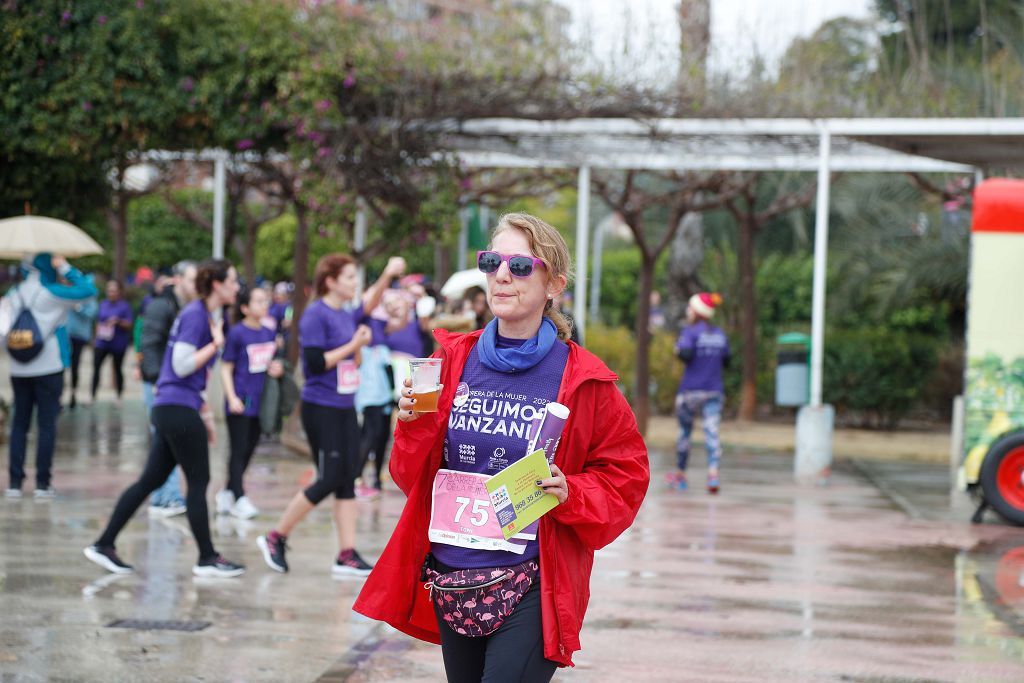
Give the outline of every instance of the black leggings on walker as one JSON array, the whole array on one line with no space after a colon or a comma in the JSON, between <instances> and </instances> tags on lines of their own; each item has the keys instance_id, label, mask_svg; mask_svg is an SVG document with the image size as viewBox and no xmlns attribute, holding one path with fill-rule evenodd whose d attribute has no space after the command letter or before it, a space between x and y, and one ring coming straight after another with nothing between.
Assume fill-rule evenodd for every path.
<instances>
[{"instance_id":1,"label":"black leggings on walker","mask_svg":"<svg viewBox=\"0 0 1024 683\"><path fill-rule=\"evenodd\" d=\"M111 357L114 371L116 393L119 399L123 393L124 385L123 362L126 351L122 351L118 352L94 347L93 375L92 378L91 395L95 399L100 382L101 370L104 361L108 356Z\"/></svg>"},{"instance_id":2,"label":"black leggings on walker","mask_svg":"<svg viewBox=\"0 0 1024 683\"><path fill-rule=\"evenodd\" d=\"M551 680L557 667L556 663L544 657L540 591L540 576L505 621L491 636L470 637L455 633L444 619L438 607L434 605L435 615L438 621L443 657L448 683L545 683ZM448 567L438 567L439 572L450 571Z\"/></svg>"},{"instance_id":3,"label":"black leggings on walker","mask_svg":"<svg viewBox=\"0 0 1024 683\"><path fill-rule=\"evenodd\" d=\"M236 500L244 496L243 477L258 444L261 432L259 418L245 415L227 414L226 419L229 434L230 450L228 465L228 480L227 489L233 493Z\"/></svg>"},{"instance_id":4,"label":"black leggings on walker","mask_svg":"<svg viewBox=\"0 0 1024 683\"><path fill-rule=\"evenodd\" d=\"M174 467L180 464L187 480L186 506L188 519L198 547L200 562L215 558L217 554L213 547L209 526L206 494L210 478L207 431L198 411L190 407L177 405L153 406L151 418L155 431L146 465L139 479L122 494L115 507L107 527L96 543L99 547L113 547L117 536L149 494L164 484Z\"/></svg>"},{"instance_id":5,"label":"black leggings on walker","mask_svg":"<svg viewBox=\"0 0 1024 683\"><path fill-rule=\"evenodd\" d=\"M303 401L301 405L302 423L310 445L312 458L317 468L318 478L314 483L305 489L304 493L309 502L315 505L333 493L338 500L355 499L354 482L358 475L360 434L357 416L354 408L343 409L319 405Z\"/></svg>"}]
</instances>

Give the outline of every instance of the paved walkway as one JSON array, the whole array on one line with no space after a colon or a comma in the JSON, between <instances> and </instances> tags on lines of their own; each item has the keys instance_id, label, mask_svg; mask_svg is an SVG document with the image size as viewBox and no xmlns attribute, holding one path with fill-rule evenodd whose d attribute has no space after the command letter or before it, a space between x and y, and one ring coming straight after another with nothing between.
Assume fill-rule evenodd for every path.
<instances>
[{"instance_id":1,"label":"paved walkway","mask_svg":"<svg viewBox=\"0 0 1024 683\"><path fill-rule=\"evenodd\" d=\"M790 457L773 452L727 449L722 494L665 491L657 480L671 463L666 451L651 453L656 479L634 528L596 557L592 598L575 670L559 672L555 680L574 681L1018 681L1024 679L1020 585L1024 532L992 522L977 528L963 522L912 518L855 469L840 466L828 488L799 489L791 481ZM250 524L220 519L213 525L219 550L250 565L248 575L235 581L194 580L189 573L196 551L182 519L155 521L140 513L123 534L119 547L140 571L122 579L103 574L79 554L104 522L120 489L131 480L143 461L146 437L140 404L128 399L122 408L104 401L62 417L56 483L62 495L55 502L0 501L0 675L5 680L138 680L437 681L443 677L439 651L350 612L360 582L331 580L329 570L335 548L328 509L319 509L291 538L293 573L281 576L263 568L253 542L297 487L308 466L274 443L262 446L248 480L252 496L267 513ZM363 506L359 545L373 556L383 547L402 507L402 495L390 490L380 501ZM117 619L206 621L212 624L200 633L109 628ZM221 482L224 444L214 450L215 487Z\"/></svg>"},{"instance_id":2,"label":"paved walkway","mask_svg":"<svg viewBox=\"0 0 1024 683\"><path fill-rule=\"evenodd\" d=\"M671 464L671 450L652 449L653 484L635 525L595 559L591 601L574 670L559 671L555 681L614 681L1024 681L1024 532L995 521L974 527L950 511L943 466L899 463L839 463L828 488L799 488L791 482L791 457L775 449L726 448L721 496L709 496L698 486L686 493L664 490L659 481ZM250 570L241 580L194 580L189 573L196 552L183 517L161 522L139 513L119 540L119 549L139 570L128 578L107 575L83 558L80 550L95 538L121 489L138 473L146 452L146 427L140 402L131 398L118 407L104 397L99 403L62 416L55 482L61 496L50 502L0 500L0 681L442 681L440 651L354 614L350 609L361 582L331 580L329 569L336 549L328 507L316 510L291 538L290 575L265 570L254 544L307 474L307 463L275 443L262 444L248 478L249 494L266 513L252 522L214 521L215 544L227 557L244 561ZM380 501L362 505L360 549L376 557L389 536L403 504L402 494L390 489ZM199 621L211 624L199 632L113 628L118 619ZM224 440L213 450L214 491L223 482Z\"/></svg>"}]
</instances>

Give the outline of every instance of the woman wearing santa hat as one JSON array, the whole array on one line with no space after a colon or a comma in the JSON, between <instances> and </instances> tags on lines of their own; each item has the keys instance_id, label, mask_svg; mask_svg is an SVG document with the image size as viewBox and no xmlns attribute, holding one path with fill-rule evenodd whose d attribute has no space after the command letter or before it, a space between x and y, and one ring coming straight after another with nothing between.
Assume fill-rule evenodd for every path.
<instances>
[{"instance_id":1,"label":"woman wearing santa hat","mask_svg":"<svg viewBox=\"0 0 1024 683\"><path fill-rule=\"evenodd\" d=\"M686 365L676 397L676 411L681 430L677 444L678 469L666 475L670 488L684 490L688 487L686 471L690 448L690 438L695 415L701 415L708 461L707 491L713 494L719 492L719 462L721 451L719 431L724 395L722 376L723 369L729 365L731 354L727 337L720 328L709 323L722 299L718 294L698 293L689 298L685 325L676 344L676 354Z\"/></svg>"}]
</instances>

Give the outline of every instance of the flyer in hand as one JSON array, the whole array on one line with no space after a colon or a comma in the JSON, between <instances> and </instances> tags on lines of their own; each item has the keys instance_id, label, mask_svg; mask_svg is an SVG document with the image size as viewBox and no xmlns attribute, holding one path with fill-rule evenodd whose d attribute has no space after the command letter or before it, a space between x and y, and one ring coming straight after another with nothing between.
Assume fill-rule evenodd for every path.
<instances>
[{"instance_id":1,"label":"flyer in hand","mask_svg":"<svg viewBox=\"0 0 1024 683\"><path fill-rule=\"evenodd\" d=\"M485 485L504 538L510 539L553 508L558 504L558 498L552 494L547 494L535 484L537 480L551 478L551 473L544 450L538 449L488 479Z\"/></svg>"}]
</instances>

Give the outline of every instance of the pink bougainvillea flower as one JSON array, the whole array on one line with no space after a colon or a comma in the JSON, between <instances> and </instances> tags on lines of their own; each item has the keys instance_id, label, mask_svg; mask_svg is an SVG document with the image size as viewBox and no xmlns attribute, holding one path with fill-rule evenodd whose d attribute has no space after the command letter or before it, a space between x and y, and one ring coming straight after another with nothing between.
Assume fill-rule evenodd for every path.
<instances>
[{"instance_id":1,"label":"pink bougainvillea flower","mask_svg":"<svg viewBox=\"0 0 1024 683\"><path fill-rule=\"evenodd\" d=\"M102 26L106 24L109 18L105 15L99 15L96 20L99 25Z\"/></svg>"},{"instance_id":2,"label":"pink bougainvillea flower","mask_svg":"<svg viewBox=\"0 0 1024 683\"><path fill-rule=\"evenodd\" d=\"M255 143L252 139L246 138L237 141L236 145L236 149L241 150L246 150L251 148L255 146Z\"/></svg>"},{"instance_id":3,"label":"pink bougainvillea flower","mask_svg":"<svg viewBox=\"0 0 1024 683\"><path fill-rule=\"evenodd\" d=\"M190 77L185 77L181 80L180 85L181 89L186 92L193 92L195 85L194 80Z\"/></svg>"},{"instance_id":4,"label":"pink bougainvillea flower","mask_svg":"<svg viewBox=\"0 0 1024 683\"><path fill-rule=\"evenodd\" d=\"M144 0L136 0L136 1L135 5L137 9L143 9L145 5Z\"/></svg>"},{"instance_id":5,"label":"pink bougainvillea flower","mask_svg":"<svg viewBox=\"0 0 1024 683\"><path fill-rule=\"evenodd\" d=\"M91 111L93 108L93 104L89 101L83 101L81 105L83 111Z\"/></svg>"},{"instance_id":6,"label":"pink bougainvillea flower","mask_svg":"<svg viewBox=\"0 0 1024 683\"><path fill-rule=\"evenodd\" d=\"M329 155L331 151L329 147L320 147L317 151L317 156L323 158Z\"/></svg>"},{"instance_id":7,"label":"pink bougainvillea flower","mask_svg":"<svg viewBox=\"0 0 1024 683\"><path fill-rule=\"evenodd\" d=\"M62 24L66 24L66 23L70 22L71 18L72 18L72 14L70 10L66 10L62 13L61 20Z\"/></svg>"},{"instance_id":8,"label":"pink bougainvillea flower","mask_svg":"<svg viewBox=\"0 0 1024 683\"><path fill-rule=\"evenodd\" d=\"M331 106L331 102L327 99L322 99L316 103L315 107L318 111L323 112L328 110Z\"/></svg>"},{"instance_id":9,"label":"pink bougainvillea flower","mask_svg":"<svg viewBox=\"0 0 1024 683\"><path fill-rule=\"evenodd\" d=\"M354 71L350 70L347 75L343 82L343 88L349 89L355 86L356 82Z\"/></svg>"}]
</instances>

